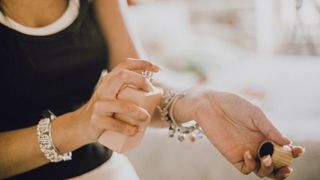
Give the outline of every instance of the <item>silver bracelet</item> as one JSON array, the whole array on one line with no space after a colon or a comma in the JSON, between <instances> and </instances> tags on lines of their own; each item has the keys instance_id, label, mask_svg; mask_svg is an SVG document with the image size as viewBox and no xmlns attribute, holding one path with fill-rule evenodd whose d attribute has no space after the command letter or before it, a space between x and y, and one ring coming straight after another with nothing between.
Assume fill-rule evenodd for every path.
<instances>
[{"instance_id":1,"label":"silver bracelet","mask_svg":"<svg viewBox=\"0 0 320 180\"><path fill-rule=\"evenodd\" d=\"M162 96L160 105L157 107L159 110L161 115L161 119L165 121L169 124L169 137L174 137L177 132L178 136L178 140L182 142L183 141L185 140L186 136L188 136L190 141L193 142L197 139L202 139L203 137L203 133L201 128L197 122L193 121L194 123L190 125L184 125L178 122L175 118L173 114L173 110L177 100L185 96L185 93L179 93L172 91L165 91L163 95Z\"/></svg>"},{"instance_id":2,"label":"silver bracelet","mask_svg":"<svg viewBox=\"0 0 320 180\"><path fill-rule=\"evenodd\" d=\"M64 154L60 154L60 153L54 145L52 140L51 131L51 119L52 121L55 117L55 115L50 111L48 111L50 115L40 120L37 126L37 131L38 141L40 148L40 149L44 154L45 157L51 162L58 162L70 160L72 159L72 153L70 152Z\"/></svg>"}]
</instances>

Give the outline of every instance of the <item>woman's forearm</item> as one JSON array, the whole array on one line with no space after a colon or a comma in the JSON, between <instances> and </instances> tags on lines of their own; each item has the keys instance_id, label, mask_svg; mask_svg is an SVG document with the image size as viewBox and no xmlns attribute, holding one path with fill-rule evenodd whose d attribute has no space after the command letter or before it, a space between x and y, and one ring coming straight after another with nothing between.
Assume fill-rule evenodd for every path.
<instances>
[{"instance_id":1,"label":"woman's forearm","mask_svg":"<svg viewBox=\"0 0 320 180\"><path fill-rule=\"evenodd\" d=\"M127 0L95 0L95 9L99 24L105 37L109 49L108 50L110 54L110 59L109 63L111 68L115 67L118 64L124 61L128 58L145 58L143 50L139 41L136 40L136 38L130 28L128 22L127 7L128 9Z\"/></svg>"},{"instance_id":2,"label":"woman's forearm","mask_svg":"<svg viewBox=\"0 0 320 180\"><path fill-rule=\"evenodd\" d=\"M48 161L40 150L37 138L37 129L36 125L34 126L22 129L4 132L0 132L0 179L1 179L15 175L28 171L45 164L49 162ZM70 118L71 114L67 114L62 116L58 117L52 121L52 136L53 142L57 149L62 153L72 151L87 143L82 139L76 123L72 122L72 119Z\"/></svg>"},{"instance_id":3,"label":"woman's forearm","mask_svg":"<svg viewBox=\"0 0 320 180\"><path fill-rule=\"evenodd\" d=\"M110 54L110 63L112 68L121 62L129 57L136 58L144 58L144 53L139 42L131 31L127 22L127 4L126 0L95 0L95 8L99 23L108 43ZM168 124L162 120L161 120L159 111L156 110L152 118L150 126L159 128L168 126ZM168 88L160 84L155 84L161 88L167 89ZM183 117L187 120L190 118ZM179 110L179 114L181 114L180 109ZM186 115L183 111L184 115Z\"/></svg>"},{"instance_id":4,"label":"woman's forearm","mask_svg":"<svg viewBox=\"0 0 320 180\"><path fill-rule=\"evenodd\" d=\"M51 122L51 134L53 143L61 155L74 150L82 146L90 143L97 142L101 134L106 131L113 131L128 136L133 136L138 133L139 127L150 119L150 115L132 102L121 101L115 98L122 86L129 84L145 91L148 89L149 85L141 75L140 75L128 69L137 67L144 71L158 72L159 68L149 62L140 60L128 61L121 64L112 71L103 77L94 92L92 96L88 102L78 109L74 111L55 118ZM47 161L40 149L37 138L37 126L0 133L0 179L28 171L47 163ZM119 121L112 116L116 113L129 117L129 121Z\"/></svg>"}]
</instances>

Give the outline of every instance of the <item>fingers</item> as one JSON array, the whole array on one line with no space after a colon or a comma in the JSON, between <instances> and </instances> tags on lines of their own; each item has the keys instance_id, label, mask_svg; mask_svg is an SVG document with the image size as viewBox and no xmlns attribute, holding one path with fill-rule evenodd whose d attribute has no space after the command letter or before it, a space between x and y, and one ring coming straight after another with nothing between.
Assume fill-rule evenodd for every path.
<instances>
[{"instance_id":1,"label":"fingers","mask_svg":"<svg viewBox=\"0 0 320 180\"><path fill-rule=\"evenodd\" d=\"M293 157L296 158L302 155L303 153L304 155L305 150L306 149L300 146L296 146L290 145L290 146L292 150Z\"/></svg>"},{"instance_id":2,"label":"fingers","mask_svg":"<svg viewBox=\"0 0 320 180\"><path fill-rule=\"evenodd\" d=\"M97 127L102 128L105 130L113 131L129 136L134 136L139 130L139 128L137 126L131 125L125 122L108 117L94 116L93 115L91 123Z\"/></svg>"},{"instance_id":3,"label":"fingers","mask_svg":"<svg viewBox=\"0 0 320 180\"><path fill-rule=\"evenodd\" d=\"M291 142L291 140L290 140L279 132L274 126L271 122L262 111L259 107L256 107L253 114L252 119L253 117L253 121L258 129L265 135L267 139L270 139L281 145L283 145L290 144Z\"/></svg>"},{"instance_id":4,"label":"fingers","mask_svg":"<svg viewBox=\"0 0 320 180\"><path fill-rule=\"evenodd\" d=\"M161 69L159 67L145 60L132 59L128 59L128 60L120 64L116 67L109 73L102 78L102 82L101 86L97 88L97 94L102 96L100 97L107 97L110 99L114 99L121 88L125 85L129 85L148 92L152 90L150 83L144 76L143 77L141 73L138 72L149 71L153 72L157 72Z\"/></svg>"},{"instance_id":5,"label":"fingers","mask_svg":"<svg viewBox=\"0 0 320 180\"><path fill-rule=\"evenodd\" d=\"M135 71L139 70L146 71L158 72L161 69L156 65L155 65L148 61L140 59L128 58L128 60L118 65L114 70L116 71L121 69L125 69Z\"/></svg>"},{"instance_id":6,"label":"fingers","mask_svg":"<svg viewBox=\"0 0 320 180\"><path fill-rule=\"evenodd\" d=\"M107 129L105 130L109 130L121 133L122 134L130 136L134 136L139 130L140 129L136 126L133 126L129 124L119 120L114 119L110 122L110 126L108 126L112 128Z\"/></svg>"},{"instance_id":7,"label":"fingers","mask_svg":"<svg viewBox=\"0 0 320 180\"><path fill-rule=\"evenodd\" d=\"M282 167L281 169L277 170L275 170L273 169L272 160L270 156L270 155L263 157L260 163L260 167L256 170L256 175L259 177L264 177L268 176L268 177L281 180L286 178L290 176L292 174L293 170L291 167ZM296 146L290 145L291 149L292 149L292 153L294 157L298 157L302 155L304 152L305 150L306 149L300 146Z\"/></svg>"},{"instance_id":8,"label":"fingers","mask_svg":"<svg viewBox=\"0 0 320 180\"><path fill-rule=\"evenodd\" d=\"M140 74L127 70L122 70L117 72L110 77L111 76L105 76L103 80L103 84L98 88L97 93L99 96L105 99L116 99L118 93L121 88L125 85L132 85L139 89L141 89L147 92L151 91L152 90L148 81L147 79Z\"/></svg>"},{"instance_id":9,"label":"fingers","mask_svg":"<svg viewBox=\"0 0 320 180\"><path fill-rule=\"evenodd\" d=\"M144 109L131 102L119 100L114 100L110 101L102 101L96 102L94 109L94 113L98 116L105 117L109 116L113 113L115 113L125 115L129 117L130 118L122 119L120 120L128 120L124 122L126 122L132 125L136 125L137 126L150 120L150 114Z\"/></svg>"},{"instance_id":10,"label":"fingers","mask_svg":"<svg viewBox=\"0 0 320 180\"><path fill-rule=\"evenodd\" d=\"M291 167L284 167L280 169L276 172L276 173L274 177L274 178L278 180L282 180L288 177L292 174L293 170Z\"/></svg>"},{"instance_id":11,"label":"fingers","mask_svg":"<svg viewBox=\"0 0 320 180\"><path fill-rule=\"evenodd\" d=\"M249 150L245 152L243 156L244 160L244 164L243 162L241 169L241 172L246 175L250 174L251 172L255 170L256 166L256 163L251 154Z\"/></svg>"},{"instance_id":12,"label":"fingers","mask_svg":"<svg viewBox=\"0 0 320 180\"><path fill-rule=\"evenodd\" d=\"M273 172L273 168L272 161L270 155L268 155L263 157L260 163L260 167L259 168L256 172L256 174L257 176L262 178L263 177L269 176Z\"/></svg>"},{"instance_id":13,"label":"fingers","mask_svg":"<svg viewBox=\"0 0 320 180\"><path fill-rule=\"evenodd\" d=\"M154 72L158 72L160 68L145 60L135 60L131 59L124 62L117 66L113 71L102 77L101 82L97 87L91 99L90 100L79 113L83 116L86 116L81 119L88 121L91 128L90 139L97 139L101 133L105 130L115 131L125 135L132 135L139 131L139 126L141 126L150 120L150 114L143 108L136 105L132 102L127 101L125 102L118 99L118 94L122 88L129 86L134 88L139 91L148 92L152 91L152 85L140 72L149 71ZM114 119L119 116L120 117L126 117L119 119Z\"/></svg>"},{"instance_id":14,"label":"fingers","mask_svg":"<svg viewBox=\"0 0 320 180\"><path fill-rule=\"evenodd\" d=\"M122 70L118 72L116 76L115 76L109 81L111 82L110 87L114 87L119 90L124 85L132 85L139 89L146 90L144 91L149 91L151 90L148 82L144 76L135 72L127 70ZM113 85L115 86L112 86Z\"/></svg>"},{"instance_id":15,"label":"fingers","mask_svg":"<svg viewBox=\"0 0 320 180\"><path fill-rule=\"evenodd\" d=\"M144 121L139 121L137 122L136 120L129 116L122 114L114 114L114 118L118 120L120 120L128 123L131 124L135 125L139 127L139 132L141 129L141 132L146 125L147 127L147 125L151 120L151 118L149 118Z\"/></svg>"}]
</instances>

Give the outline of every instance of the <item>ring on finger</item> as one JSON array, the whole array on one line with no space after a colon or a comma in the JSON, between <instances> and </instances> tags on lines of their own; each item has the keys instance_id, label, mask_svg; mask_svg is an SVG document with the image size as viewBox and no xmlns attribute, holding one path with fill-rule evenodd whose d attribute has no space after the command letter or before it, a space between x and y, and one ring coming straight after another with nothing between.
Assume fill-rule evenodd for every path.
<instances>
[{"instance_id":1,"label":"ring on finger","mask_svg":"<svg viewBox=\"0 0 320 180\"><path fill-rule=\"evenodd\" d=\"M148 81L152 83L153 81L153 72L149 71L143 71L142 74L142 76L146 78Z\"/></svg>"}]
</instances>

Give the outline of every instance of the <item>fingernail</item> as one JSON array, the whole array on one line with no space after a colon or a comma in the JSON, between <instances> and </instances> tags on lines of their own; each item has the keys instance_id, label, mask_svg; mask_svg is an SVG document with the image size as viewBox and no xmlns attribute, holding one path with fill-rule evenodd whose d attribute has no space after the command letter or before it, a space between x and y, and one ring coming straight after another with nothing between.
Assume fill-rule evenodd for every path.
<instances>
[{"instance_id":1,"label":"fingernail","mask_svg":"<svg viewBox=\"0 0 320 180\"><path fill-rule=\"evenodd\" d=\"M138 60L135 58L129 57L126 59L131 60Z\"/></svg>"},{"instance_id":2,"label":"fingernail","mask_svg":"<svg viewBox=\"0 0 320 180\"><path fill-rule=\"evenodd\" d=\"M154 64L153 65L153 69L158 72L162 69L158 66Z\"/></svg>"},{"instance_id":3,"label":"fingernail","mask_svg":"<svg viewBox=\"0 0 320 180\"><path fill-rule=\"evenodd\" d=\"M291 151L293 149L288 145L284 145L283 148L283 150L287 151Z\"/></svg>"},{"instance_id":4,"label":"fingernail","mask_svg":"<svg viewBox=\"0 0 320 180\"><path fill-rule=\"evenodd\" d=\"M292 145L293 143L292 139L291 141L288 137L285 137L289 140L289 144Z\"/></svg>"},{"instance_id":5,"label":"fingernail","mask_svg":"<svg viewBox=\"0 0 320 180\"><path fill-rule=\"evenodd\" d=\"M284 135L282 135L283 139L285 139L289 141L289 142L288 146L289 145L293 144L293 141L288 137Z\"/></svg>"},{"instance_id":6,"label":"fingernail","mask_svg":"<svg viewBox=\"0 0 320 180\"><path fill-rule=\"evenodd\" d=\"M304 154L305 150L304 148L302 151L303 152L298 153L297 155L298 157Z\"/></svg>"},{"instance_id":7,"label":"fingernail","mask_svg":"<svg viewBox=\"0 0 320 180\"><path fill-rule=\"evenodd\" d=\"M263 164L268 167L270 167L272 163L272 161L270 155L267 155L263 160Z\"/></svg>"},{"instance_id":8,"label":"fingernail","mask_svg":"<svg viewBox=\"0 0 320 180\"><path fill-rule=\"evenodd\" d=\"M252 158L252 156L249 150L247 152L246 150L246 154L247 158L251 160Z\"/></svg>"},{"instance_id":9,"label":"fingernail","mask_svg":"<svg viewBox=\"0 0 320 180\"><path fill-rule=\"evenodd\" d=\"M289 167L288 168L290 172L289 173L290 175L293 171L293 168Z\"/></svg>"},{"instance_id":10,"label":"fingernail","mask_svg":"<svg viewBox=\"0 0 320 180\"><path fill-rule=\"evenodd\" d=\"M153 62L149 62L153 64L152 65L158 69L161 69L158 65Z\"/></svg>"}]
</instances>

